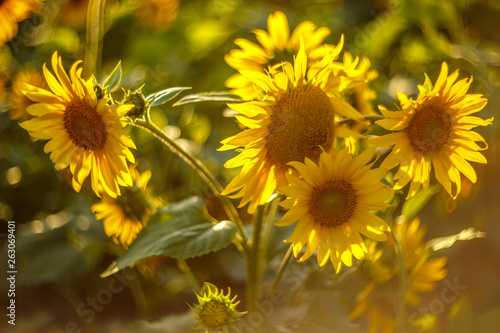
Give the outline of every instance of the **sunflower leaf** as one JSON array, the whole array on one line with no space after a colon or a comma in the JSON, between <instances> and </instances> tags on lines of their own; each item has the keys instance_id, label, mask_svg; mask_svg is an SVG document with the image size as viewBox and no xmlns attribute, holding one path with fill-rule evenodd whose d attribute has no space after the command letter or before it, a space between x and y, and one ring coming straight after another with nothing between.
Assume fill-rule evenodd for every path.
<instances>
[{"instance_id":1,"label":"sunflower leaf","mask_svg":"<svg viewBox=\"0 0 500 333\"><path fill-rule=\"evenodd\" d=\"M403 205L401 215L403 215L407 221L411 220L428 202L439 190L439 186L430 186L427 190L423 192L416 196L406 200Z\"/></svg>"},{"instance_id":2,"label":"sunflower leaf","mask_svg":"<svg viewBox=\"0 0 500 333\"><path fill-rule=\"evenodd\" d=\"M161 105L174 98L182 92L191 89L191 87L174 87L172 88L168 88L164 90L159 91L150 95L145 99L147 100L151 100L150 104L148 105L153 106L157 106Z\"/></svg>"},{"instance_id":3,"label":"sunflower leaf","mask_svg":"<svg viewBox=\"0 0 500 333\"><path fill-rule=\"evenodd\" d=\"M477 238L485 238L485 232L478 231L474 227L470 227L470 228L462 230L460 233L453 235L442 237L437 238L429 240L427 244L432 251L437 251L451 247L455 242L460 241L469 240Z\"/></svg>"},{"instance_id":4,"label":"sunflower leaf","mask_svg":"<svg viewBox=\"0 0 500 333\"><path fill-rule=\"evenodd\" d=\"M204 92L196 94L187 95L180 100L176 102L173 106L178 106L191 103L207 102L212 101L228 103L229 102L245 102L240 96L230 93L226 91L222 91L220 92Z\"/></svg>"},{"instance_id":5,"label":"sunflower leaf","mask_svg":"<svg viewBox=\"0 0 500 333\"><path fill-rule=\"evenodd\" d=\"M120 60L114 69L106 80L103 84L103 88L104 88L106 92L111 92L118 86L121 81L122 76L121 61L122 60Z\"/></svg>"},{"instance_id":6,"label":"sunflower leaf","mask_svg":"<svg viewBox=\"0 0 500 333\"><path fill-rule=\"evenodd\" d=\"M126 267L146 258L156 255L162 255L175 258L193 258L217 251L229 245L234 239L236 235L236 226L230 221L213 222L211 218L206 214L203 202L199 197L192 197L177 203L172 203L168 208L162 209L152 217L146 226L142 229L137 238L121 256L100 276L105 277L113 274Z\"/></svg>"}]
</instances>

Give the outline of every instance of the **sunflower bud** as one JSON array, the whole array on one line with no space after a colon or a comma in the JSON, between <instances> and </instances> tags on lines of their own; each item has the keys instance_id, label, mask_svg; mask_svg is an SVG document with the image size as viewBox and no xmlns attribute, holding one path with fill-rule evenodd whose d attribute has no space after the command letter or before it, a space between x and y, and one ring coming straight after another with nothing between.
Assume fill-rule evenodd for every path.
<instances>
[{"instance_id":1,"label":"sunflower bud","mask_svg":"<svg viewBox=\"0 0 500 333\"><path fill-rule=\"evenodd\" d=\"M140 117L144 115L149 105L150 100L147 100L142 92L142 87L141 87L134 91L126 90L124 98L122 104L132 104L133 108L126 115L134 119Z\"/></svg>"},{"instance_id":2,"label":"sunflower bud","mask_svg":"<svg viewBox=\"0 0 500 333\"><path fill-rule=\"evenodd\" d=\"M196 313L199 324L199 328L203 328L207 330L207 332L214 332L225 331L228 327L232 327L235 320L245 314L247 312L240 312L235 309L239 301L234 303L237 296L230 300L230 288L228 288L228 292L225 296L222 290L219 291L216 286L205 282L202 295L196 295L199 304L191 309Z\"/></svg>"}]
</instances>

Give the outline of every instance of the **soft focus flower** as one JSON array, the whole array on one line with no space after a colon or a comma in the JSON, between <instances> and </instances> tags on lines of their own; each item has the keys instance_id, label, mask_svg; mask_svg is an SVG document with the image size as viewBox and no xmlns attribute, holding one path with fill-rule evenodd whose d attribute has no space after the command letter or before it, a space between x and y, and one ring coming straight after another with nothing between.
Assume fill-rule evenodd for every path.
<instances>
[{"instance_id":1,"label":"soft focus flower","mask_svg":"<svg viewBox=\"0 0 500 333\"><path fill-rule=\"evenodd\" d=\"M23 94L23 88L25 83L39 88L46 88L47 86L43 75L40 71L26 70L22 70L15 75L13 79L10 97L9 115L11 119L16 120L25 120L32 117L26 111L27 107L33 104L31 100Z\"/></svg>"},{"instance_id":2,"label":"soft focus flower","mask_svg":"<svg viewBox=\"0 0 500 333\"><path fill-rule=\"evenodd\" d=\"M251 214L258 205L264 204L274 192L277 186L287 185L286 175L289 171L289 162L296 161L303 162L306 157L317 163L322 150L333 150L335 138L350 134L344 128L335 126L334 118L336 114L356 120L362 119L362 115L344 100L334 95L349 85L345 76L333 76L331 64L341 51L344 40L341 40L338 46L321 61L308 68L304 43L302 43L293 65L288 63L282 65L282 71L275 68L267 76L257 71L240 71L250 80L266 93L263 101L254 101L227 105L241 114L235 117L240 123L249 128L222 141L223 146L219 150L237 149L244 146L239 155L225 163L225 167L230 168L243 166L239 175L230 182L222 194L236 193L232 197L241 198L240 206L250 203L248 210Z\"/></svg>"},{"instance_id":3,"label":"soft focus flower","mask_svg":"<svg viewBox=\"0 0 500 333\"><path fill-rule=\"evenodd\" d=\"M179 9L179 0L140 0L138 3L138 7L136 11L136 16L138 24L158 31L162 31L168 29L177 16Z\"/></svg>"},{"instance_id":4,"label":"soft focus flower","mask_svg":"<svg viewBox=\"0 0 500 333\"><path fill-rule=\"evenodd\" d=\"M419 85L419 96L415 102L402 93L398 94L402 111L389 111L383 106L379 107L381 112L387 118L376 122L379 126L395 132L383 136L371 139L367 142L376 146L393 146L391 153L383 161L382 166L389 169L399 165L399 168L394 178L397 182L394 189L400 189L410 182L408 197L415 196L421 188L424 192L429 186L430 173L432 165L436 179L440 182L448 193L454 198L460 193L461 189L460 173L464 174L471 182L475 183L477 178L474 170L469 161L480 163L487 163L485 158L479 151L487 149L487 144L481 135L471 130L478 126L486 126L492 124L493 118L485 120L471 115L483 109L488 101L480 94L466 94L473 79L465 79L455 82L459 74L457 70L448 77L448 65L443 62L440 74L434 87ZM485 147L480 147L476 142L482 142Z\"/></svg>"},{"instance_id":5,"label":"soft focus flower","mask_svg":"<svg viewBox=\"0 0 500 333\"><path fill-rule=\"evenodd\" d=\"M31 16L32 13L40 11L42 7L43 0L4 0L0 2L0 48L5 43L12 39L18 32L18 23Z\"/></svg>"},{"instance_id":6,"label":"soft focus flower","mask_svg":"<svg viewBox=\"0 0 500 333\"><path fill-rule=\"evenodd\" d=\"M317 248L317 258L319 266L323 266L330 260L338 274L343 263L348 266L352 266L352 256L358 259L363 259L367 249L360 234L377 241L383 241L387 239L385 232L389 230L388 225L379 217L371 213L389 206L384 202L392 196L393 191L385 186L379 181L384 177L386 170L382 168L371 169L374 150L370 149L353 158L347 153L347 149L343 149L335 159L325 152L321 154L319 167L306 157L305 163L295 162L289 162L302 175L302 180L291 175L287 175L290 185L277 189L288 197L279 204L288 210L285 214L276 224L280 226L286 226L298 221L292 235L285 241L293 243L293 252L297 258L304 245L307 249L299 261L307 260Z\"/></svg>"},{"instance_id":7,"label":"soft focus flower","mask_svg":"<svg viewBox=\"0 0 500 333\"><path fill-rule=\"evenodd\" d=\"M94 77L87 80L82 79L82 69L78 67L82 61L77 61L70 67L69 78L63 67L61 59L55 51L52 57L52 66L56 76L51 73L44 64L43 68L46 81L51 91L25 84L24 94L35 103L27 108L27 112L35 118L19 124L35 139L50 140L45 146L44 150L55 164L56 170L61 170L69 166L72 176L72 184L75 191L79 192L85 179L91 174L91 185L95 193L99 196L101 188L110 196L114 198L121 194L119 186L132 186L132 180L127 162L134 163L134 157L129 149L136 146L123 130L126 121L119 118L131 109L132 105L108 105L108 99L97 100L94 90Z\"/></svg>"}]
</instances>

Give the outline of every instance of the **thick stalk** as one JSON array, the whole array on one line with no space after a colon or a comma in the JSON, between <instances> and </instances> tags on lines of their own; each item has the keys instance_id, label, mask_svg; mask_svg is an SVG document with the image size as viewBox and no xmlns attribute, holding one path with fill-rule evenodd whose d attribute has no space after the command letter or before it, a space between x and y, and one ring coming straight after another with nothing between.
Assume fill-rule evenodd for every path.
<instances>
[{"instance_id":1,"label":"thick stalk","mask_svg":"<svg viewBox=\"0 0 500 333\"><path fill-rule=\"evenodd\" d=\"M220 194L223 190L221 185L204 165L202 162L185 150L163 132L147 118L147 120L137 119L131 124L148 131L154 135L159 139L169 148L180 157L194 169L210 188L212 191L218 198L222 204L229 218L233 220L237 227L242 240L240 244L244 251L247 247L248 237L242 221L235 207L229 198Z\"/></svg>"},{"instance_id":2,"label":"thick stalk","mask_svg":"<svg viewBox=\"0 0 500 333\"><path fill-rule=\"evenodd\" d=\"M104 32L104 12L105 0L90 0L88 6L87 11L86 34L86 41L84 65L84 70L87 75L99 75L101 64L102 43Z\"/></svg>"},{"instance_id":3,"label":"thick stalk","mask_svg":"<svg viewBox=\"0 0 500 333\"><path fill-rule=\"evenodd\" d=\"M277 272L275 278L271 287L268 293L268 296L272 295L272 294L279 284L287 265L293 253L293 243L289 248L283 259Z\"/></svg>"},{"instance_id":4,"label":"thick stalk","mask_svg":"<svg viewBox=\"0 0 500 333\"><path fill-rule=\"evenodd\" d=\"M259 251L261 234L265 213L268 208L268 204L265 207L259 206L253 224L253 229L251 242L246 254L247 275L246 298L247 308L249 312L255 311L260 287L260 283L259 278L260 274L259 255Z\"/></svg>"},{"instance_id":5,"label":"thick stalk","mask_svg":"<svg viewBox=\"0 0 500 333\"><path fill-rule=\"evenodd\" d=\"M201 287L198 282L191 270L190 268L184 259L179 257L178 259L177 257L177 264L179 269L183 272L193 288L197 293L201 291Z\"/></svg>"}]
</instances>

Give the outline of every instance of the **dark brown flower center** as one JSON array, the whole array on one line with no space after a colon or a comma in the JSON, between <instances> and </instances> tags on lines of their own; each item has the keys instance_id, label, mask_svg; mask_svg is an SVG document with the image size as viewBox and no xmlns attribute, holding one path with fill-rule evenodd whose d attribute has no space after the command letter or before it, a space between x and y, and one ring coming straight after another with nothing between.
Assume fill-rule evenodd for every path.
<instances>
[{"instance_id":1,"label":"dark brown flower center","mask_svg":"<svg viewBox=\"0 0 500 333\"><path fill-rule=\"evenodd\" d=\"M106 127L101 117L94 108L84 101L75 101L67 105L64 115L64 126L72 141L76 145L85 149L93 150L93 151L102 149L104 146L106 141L107 133Z\"/></svg>"},{"instance_id":2,"label":"dark brown flower center","mask_svg":"<svg viewBox=\"0 0 500 333\"><path fill-rule=\"evenodd\" d=\"M329 181L314 189L309 202L309 210L315 222L325 227L334 228L349 222L356 209L356 193L352 185L344 180L336 180L334 181Z\"/></svg>"},{"instance_id":3,"label":"dark brown flower center","mask_svg":"<svg viewBox=\"0 0 500 333\"><path fill-rule=\"evenodd\" d=\"M295 88L280 98L273 110L266 146L267 150L267 159L279 168L287 169L287 163L291 161L304 161L306 156L316 162L322 151L320 147L328 151L331 147L334 137L334 109L329 98L322 89L316 86L305 86L303 87Z\"/></svg>"},{"instance_id":4,"label":"dark brown flower center","mask_svg":"<svg viewBox=\"0 0 500 333\"><path fill-rule=\"evenodd\" d=\"M429 155L441 149L446 143L450 135L451 129L451 120L449 115L446 110L439 107L432 107L422 106L421 108L416 110L416 112L411 119L406 130L410 143L414 149L414 150L423 155Z\"/></svg>"}]
</instances>

